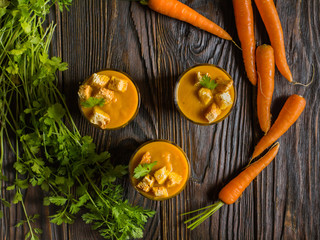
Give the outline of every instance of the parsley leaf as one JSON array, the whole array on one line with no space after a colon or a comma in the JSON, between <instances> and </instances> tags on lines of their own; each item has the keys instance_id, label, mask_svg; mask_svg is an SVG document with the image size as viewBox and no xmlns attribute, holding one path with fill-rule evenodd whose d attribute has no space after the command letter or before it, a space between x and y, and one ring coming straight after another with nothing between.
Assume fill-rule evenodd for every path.
<instances>
[{"instance_id":1,"label":"parsley leaf","mask_svg":"<svg viewBox=\"0 0 320 240\"><path fill-rule=\"evenodd\" d=\"M213 79L209 76L208 75L204 75L200 81L200 84L204 87L209 89L212 90L217 87L218 84L216 83L214 79Z\"/></svg>"},{"instance_id":2,"label":"parsley leaf","mask_svg":"<svg viewBox=\"0 0 320 240\"><path fill-rule=\"evenodd\" d=\"M0 8L5 8L9 6L10 2L7 0L0 0Z\"/></svg>"},{"instance_id":3,"label":"parsley leaf","mask_svg":"<svg viewBox=\"0 0 320 240\"><path fill-rule=\"evenodd\" d=\"M141 178L142 177L143 177L148 174L157 163L157 161L155 161L155 162L143 164L139 164L134 170L134 175L133 177L137 179Z\"/></svg>"},{"instance_id":4,"label":"parsley leaf","mask_svg":"<svg viewBox=\"0 0 320 240\"><path fill-rule=\"evenodd\" d=\"M61 104L59 103L57 103L48 108L47 113L48 117L57 121L61 120L65 114L66 111L65 110Z\"/></svg>"},{"instance_id":5,"label":"parsley leaf","mask_svg":"<svg viewBox=\"0 0 320 240\"><path fill-rule=\"evenodd\" d=\"M63 197L59 196L55 196L57 197L49 197L50 204L51 203L52 203L58 206L60 206L64 205L67 201L67 199Z\"/></svg>"},{"instance_id":6,"label":"parsley leaf","mask_svg":"<svg viewBox=\"0 0 320 240\"><path fill-rule=\"evenodd\" d=\"M82 106L86 108L90 108L96 106L103 106L105 102L105 99L104 98L100 98L90 97L89 99L81 103Z\"/></svg>"}]
</instances>

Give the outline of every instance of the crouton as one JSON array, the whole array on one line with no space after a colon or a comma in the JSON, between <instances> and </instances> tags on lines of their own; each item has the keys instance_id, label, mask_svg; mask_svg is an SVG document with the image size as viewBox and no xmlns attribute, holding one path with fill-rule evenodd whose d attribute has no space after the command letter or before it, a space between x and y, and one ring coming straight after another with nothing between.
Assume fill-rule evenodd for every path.
<instances>
[{"instance_id":1,"label":"crouton","mask_svg":"<svg viewBox=\"0 0 320 240\"><path fill-rule=\"evenodd\" d=\"M206 75L206 76L211 77L209 73L205 73L205 74L200 72L197 72L197 80L199 83L202 79L204 75L205 76Z\"/></svg>"},{"instance_id":2,"label":"crouton","mask_svg":"<svg viewBox=\"0 0 320 240\"><path fill-rule=\"evenodd\" d=\"M226 92L230 90L233 84L233 80L229 79L224 79L220 77L217 77L215 80L216 83L218 84L216 88L215 87L215 92Z\"/></svg>"},{"instance_id":3,"label":"crouton","mask_svg":"<svg viewBox=\"0 0 320 240\"><path fill-rule=\"evenodd\" d=\"M155 178L159 184L163 184L166 180L169 174L169 173L166 168L166 166L163 167L155 172L154 175Z\"/></svg>"},{"instance_id":4,"label":"crouton","mask_svg":"<svg viewBox=\"0 0 320 240\"><path fill-rule=\"evenodd\" d=\"M90 122L94 124L99 126L101 129L105 129L110 121L110 117L108 113L105 112L100 108L96 106L93 109L93 114L90 119Z\"/></svg>"},{"instance_id":5,"label":"crouton","mask_svg":"<svg viewBox=\"0 0 320 240\"><path fill-rule=\"evenodd\" d=\"M205 74L207 76L210 77L210 74L208 73L202 74L204 73L198 72L197 73L196 78L196 82L195 86L201 86L200 82Z\"/></svg>"},{"instance_id":6,"label":"crouton","mask_svg":"<svg viewBox=\"0 0 320 240\"><path fill-rule=\"evenodd\" d=\"M230 92L224 92L222 93L218 93L214 95L214 99L217 105L218 105L221 110L223 110L230 106L233 102L231 97L229 93Z\"/></svg>"},{"instance_id":7,"label":"crouton","mask_svg":"<svg viewBox=\"0 0 320 240\"><path fill-rule=\"evenodd\" d=\"M137 184L137 188L139 188L146 192L149 192L150 190L153 186L155 181L154 177L153 177L148 174Z\"/></svg>"},{"instance_id":8,"label":"crouton","mask_svg":"<svg viewBox=\"0 0 320 240\"><path fill-rule=\"evenodd\" d=\"M166 188L167 187L153 187L152 189L154 193L155 196L158 197L166 197L168 196L168 192Z\"/></svg>"},{"instance_id":9,"label":"crouton","mask_svg":"<svg viewBox=\"0 0 320 240\"><path fill-rule=\"evenodd\" d=\"M180 184L183 178L178 174L174 172L171 172L168 177L167 183L167 187L172 187L178 184Z\"/></svg>"},{"instance_id":10,"label":"crouton","mask_svg":"<svg viewBox=\"0 0 320 240\"><path fill-rule=\"evenodd\" d=\"M128 86L128 82L125 80L112 76L111 79L108 84L108 89L109 89L120 92L124 92L126 91Z\"/></svg>"},{"instance_id":11,"label":"crouton","mask_svg":"<svg viewBox=\"0 0 320 240\"><path fill-rule=\"evenodd\" d=\"M78 95L80 99L80 100L84 101L89 99L91 97L92 91L92 87L88 85L84 84L86 85L81 85L79 88Z\"/></svg>"},{"instance_id":12,"label":"crouton","mask_svg":"<svg viewBox=\"0 0 320 240\"><path fill-rule=\"evenodd\" d=\"M208 105L208 104L213 98L213 94L211 90L207 88L201 88L198 93L199 97L201 101L204 105Z\"/></svg>"},{"instance_id":13,"label":"crouton","mask_svg":"<svg viewBox=\"0 0 320 240\"><path fill-rule=\"evenodd\" d=\"M104 88L100 88L98 92L93 96L96 98L104 98L105 100L105 104L109 103L115 98L114 91Z\"/></svg>"},{"instance_id":14,"label":"crouton","mask_svg":"<svg viewBox=\"0 0 320 240\"><path fill-rule=\"evenodd\" d=\"M171 172L173 168L172 166L171 159L171 153L167 152L163 152L165 153L162 153L161 158L164 160L166 168L168 172Z\"/></svg>"},{"instance_id":15,"label":"crouton","mask_svg":"<svg viewBox=\"0 0 320 240\"><path fill-rule=\"evenodd\" d=\"M205 117L209 122L213 122L221 113L221 109L214 103L212 103L208 109L205 115Z\"/></svg>"},{"instance_id":16,"label":"crouton","mask_svg":"<svg viewBox=\"0 0 320 240\"><path fill-rule=\"evenodd\" d=\"M142 161L141 159L140 164L146 164L151 162L151 156L150 152L146 152L142 157Z\"/></svg>"},{"instance_id":17,"label":"crouton","mask_svg":"<svg viewBox=\"0 0 320 240\"><path fill-rule=\"evenodd\" d=\"M96 87L101 88L105 87L108 83L110 79L108 76L104 75L99 75L95 73L94 72L93 77L91 83L92 85Z\"/></svg>"}]
</instances>

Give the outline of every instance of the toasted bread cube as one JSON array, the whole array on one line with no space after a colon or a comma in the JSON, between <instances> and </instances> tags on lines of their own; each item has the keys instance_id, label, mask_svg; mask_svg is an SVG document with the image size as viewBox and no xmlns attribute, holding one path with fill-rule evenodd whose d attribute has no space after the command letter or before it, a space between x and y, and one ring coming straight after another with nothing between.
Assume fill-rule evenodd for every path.
<instances>
[{"instance_id":1,"label":"toasted bread cube","mask_svg":"<svg viewBox=\"0 0 320 240\"><path fill-rule=\"evenodd\" d=\"M96 106L93 109L93 114L90 119L90 122L94 124L99 126L101 129L105 129L110 121L110 117L108 113L105 112L100 108Z\"/></svg>"},{"instance_id":2,"label":"toasted bread cube","mask_svg":"<svg viewBox=\"0 0 320 240\"><path fill-rule=\"evenodd\" d=\"M208 73L204 73L206 74L199 72L197 72L196 78L196 82L195 86L201 86L200 82L205 74L207 76L210 77L210 74Z\"/></svg>"},{"instance_id":3,"label":"toasted bread cube","mask_svg":"<svg viewBox=\"0 0 320 240\"><path fill-rule=\"evenodd\" d=\"M141 159L140 164L146 164L151 162L151 156L150 152L146 152L142 157L142 161Z\"/></svg>"},{"instance_id":4,"label":"toasted bread cube","mask_svg":"<svg viewBox=\"0 0 320 240\"><path fill-rule=\"evenodd\" d=\"M105 100L105 104L112 102L113 99L115 98L114 91L104 88L100 88L98 92L93 96L96 98L104 98Z\"/></svg>"},{"instance_id":5,"label":"toasted bread cube","mask_svg":"<svg viewBox=\"0 0 320 240\"><path fill-rule=\"evenodd\" d=\"M213 94L211 90L207 88L201 88L198 93L200 99L203 104L206 105L213 99Z\"/></svg>"},{"instance_id":6,"label":"toasted bread cube","mask_svg":"<svg viewBox=\"0 0 320 240\"><path fill-rule=\"evenodd\" d=\"M88 85L84 84L86 85L81 85L79 88L78 94L79 98L83 101L87 100L91 97L92 91L92 87Z\"/></svg>"},{"instance_id":7,"label":"toasted bread cube","mask_svg":"<svg viewBox=\"0 0 320 240\"><path fill-rule=\"evenodd\" d=\"M143 181L145 181L150 187L154 187L153 186L155 182L155 178L152 176L148 174L144 177Z\"/></svg>"},{"instance_id":8,"label":"toasted bread cube","mask_svg":"<svg viewBox=\"0 0 320 240\"><path fill-rule=\"evenodd\" d=\"M209 73L205 73L205 74L200 72L197 72L197 82L200 82L202 80L203 76L207 75L206 76L210 77L210 74Z\"/></svg>"},{"instance_id":9,"label":"toasted bread cube","mask_svg":"<svg viewBox=\"0 0 320 240\"><path fill-rule=\"evenodd\" d=\"M213 122L221 113L221 109L214 103L212 103L210 107L208 109L205 115L205 117L208 121L209 122Z\"/></svg>"},{"instance_id":10,"label":"toasted bread cube","mask_svg":"<svg viewBox=\"0 0 320 240\"><path fill-rule=\"evenodd\" d=\"M120 92L124 92L126 91L128 86L128 82L125 80L112 76L111 79L108 84L108 88L112 90Z\"/></svg>"},{"instance_id":11,"label":"toasted bread cube","mask_svg":"<svg viewBox=\"0 0 320 240\"><path fill-rule=\"evenodd\" d=\"M167 183L167 187L172 187L178 184L180 184L183 178L178 174L174 172L171 172L168 177Z\"/></svg>"},{"instance_id":12,"label":"toasted bread cube","mask_svg":"<svg viewBox=\"0 0 320 240\"><path fill-rule=\"evenodd\" d=\"M101 88L105 87L108 83L110 79L108 76L104 75L99 75L95 73L94 72L91 84L96 87Z\"/></svg>"},{"instance_id":13,"label":"toasted bread cube","mask_svg":"<svg viewBox=\"0 0 320 240\"><path fill-rule=\"evenodd\" d=\"M229 93L230 92L221 92L223 93L218 93L214 95L214 99L216 103L219 107L222 111L223 110L230 106L233 102L231 97Z\"/></svg>"},{"instance_id":14,"label":"toasted bread cube","mask_svg":"<svg viewBox=\"0 0 320 240\"><path fill-rule=\"evenodd\" d=\"M146 192L149 192L150 190L153 186L155 181L154 177L153 177L148 174L137 184L137 188L139 188Z\"/></svg>"},{"instance_id":15,"label":"toasted bread cube","mask_svg":"<svg viewBox=\"0 0 320 240\"><path fill-rule=\"evenodd\" d=\"M233 80L229 79L225 79L218 77L215 80L215 82L219 85L215 88L215 92L226 92L230 90L233 84Z\"/></svg>"},{"instance_id":16,"label":"toasted bread cube","mask_svg":"<svg viewBox=\"0 0 320 240\"><path fill-rule=\"evenodd\" d=\"M168 172L171 172L173 168L172 166L171 159L171 154L172 153L166 152L162 154L161 157L166 162L165 165Z\"/></svg>"},{"instance_id":17,"label":"toasted bread cube","mask_svg":"<svg viewBox=\"0 0 320 240\"><path fill-rule=\"evenodd\" d=\"M163 167L155 172L154 175L155 178L159 184L163 184L166 180L169 174L169 170L168 172L165 165L164 167Z\"/></svg>"},{"instance_id":18,"label":"toasted bread cube","mask_svg":"<svg viewBox=\"0 0 320 240\"><path fill-rule=\"evenodd\" d=\"M150 190L150 188L146 182L142 181L141 181L135 186L138 188L139 188L145 192L149 192Z\"/></svg>"},{"instance_id":19,"label":"toasted bread cube","mask_svg":"<svg viewBox=\"0 0 320 240\"><path fill-rule=\"evenodd\" d=\"M201 73L202 72L197 72L197 76L196 85L199 85L201 80L203 76Z\"/></svg>"},{"instance_id":20,"label":"toasted bread cube","mask_svg":"<svg viewBox=\"0 0 320 240\"><path fill-rule=\"evenodd\" d=\"M158 197L166 197L168 196L168 192L166 188L167 187L153 187L152 189L154 193L155 196Z\"/></svg>"}]
</instances>

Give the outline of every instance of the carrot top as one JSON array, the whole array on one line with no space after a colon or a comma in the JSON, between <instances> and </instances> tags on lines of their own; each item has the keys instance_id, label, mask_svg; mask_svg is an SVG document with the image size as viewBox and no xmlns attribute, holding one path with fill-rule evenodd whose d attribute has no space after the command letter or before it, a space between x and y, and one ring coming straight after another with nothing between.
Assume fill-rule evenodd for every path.
<instances>
[{"instance_id":1,"label":"carrot top","mask_svg":"<svg viewBox=\"0 0 320 240\"><path fill-rule=\"evenodd\" d=\"M204 210L204 211L197 215L189 219L184 222L186 224L192 222L187 228L193 230L222 207L225 204L231 204L235 202L239 198L243 192L249 185L253 180L264 168L268 166L275 157L278 152L279 148L279 143L276 143L269 151L267 154L241 172L238 176L231 181L220 191L219 196L220 201L218 201L212 205L196 210L182 214L185 215L193 213Z\"/></svg>"},{"instance_id":2,"label":"carrot top","mask_svg":"<svg viewBox=\"0 0 320 240\"><path fill-rule=\"evenodd\" d=\"M220 191L219 195L219 199L223 201L224 203L228 204L232 204L240 197L242 193L264 168L270 164L275 157L278 152L280 146L277 142L265 155L255 162L251 164L244 170L235 178L231 181Z\"/></svg>"}]
</instances>

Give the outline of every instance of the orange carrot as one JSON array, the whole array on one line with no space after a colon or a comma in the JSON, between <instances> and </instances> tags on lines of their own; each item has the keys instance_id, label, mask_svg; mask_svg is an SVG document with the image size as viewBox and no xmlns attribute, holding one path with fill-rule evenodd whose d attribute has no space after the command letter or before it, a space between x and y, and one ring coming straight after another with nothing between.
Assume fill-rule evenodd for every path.
<instances>
[{"instance_id":1,"label":"orange carrot","mask_svg":"<svg viewBox=\"0 0 320 240\"><path fill-rule=\"evenodd\" d=\"M275 66L274 53L273 48L269 45L262 45L257 48L256 53L256 57L258 77L258 81L257 104L257 113L260 126L262 130L266 133L269 131L271 123L271 115L270 110L273 92L274 90L274 82Z\"/></svg>"},{"instance_id":2,"label":"orange carrot","mask_svg":"<svg viewBox=\"0 0 320 240\"><path fill-rule=\"evenodd\" d=\"M256 68L255 63L255 48L256 46L254 33L254 29L253 12L252 7L251 0L233 0L233 4L236 24L238 34L241 44L244 63L246 72L249 80L255 86L257 82Z\"/></svg>"},{"instance_id":3,"label":"orange carrot","mask_svg":"<svg viewBox=\"0 0 320 240\"><path fill-rule=\"evenodd\" d=\"M290 82L292 82L292 75L287 62L284 43L283 32L280 20L273 0L255 0L256 5L263 21L267 31L273 48L275 52L275 60L277 67L282 75Z\"/></svg>"},{"instance_id":4,"label":"orange carrot","mask_svg":"<svg viewBox=\"0 0 320 240\"><path fill-rule=\"evenodd\" d=\"M280 112L278 117L267 134L264 136L262 138L255 147L252 159L258 156L281 136L283 135L298 118L304 110L306 104L306 100L301 96L294 94L288 98Z\"/></svg>"},{"instance_id":5,"label":"orange carrot","mask_svg":"<svg viewBox=\"0 0 320 240\"><path fill-rule=\"evenodd\" d=\"M217 25L202 15L197 12L186 5L176 0L147 0L147 4L149 8L157 12L170 17L186 22L194 26L213 34L221 38L228 40L232 40L231 36L227 32ZM141 3L144 4L146 3L146 0L142 0Z\"/></svg>"},{"instance_id":6,"label":"orange carrot","mask_svg":"<svg viewBox=\"0 0 320 240\"><path fill-rule=\"evenodd\" d=\"M250 165L224 187L219 193L219 197L220 201L217 202L212 205L193 211L183 214L184 215L192 213L206 209L206 210L194 217L184 222L187 223L193 221L188 227L192 230L202 223L204 221L218 210L225 204L233 204L240 197L243 192L260 172L272 162L278 152L279 148L279 143L276 143L268 152L267 154L252 164Z\"/></svg>"},{"instance_id":7,"label":"orange carrot","mask_svg":"<svg viewBox=\"0 0 320 240\"><path fill-rule=\"evenodd\" d=\"M257 161L250 165L244 170L235 178L230 182L220 191L219 195L219 199L225 203L226 204L232 204L240 197L242 193L249 185L258 174L272 161L278 152L280 144L278 142L273 148L269 150L269 152Z\"/></svg>"}]
</instances>

